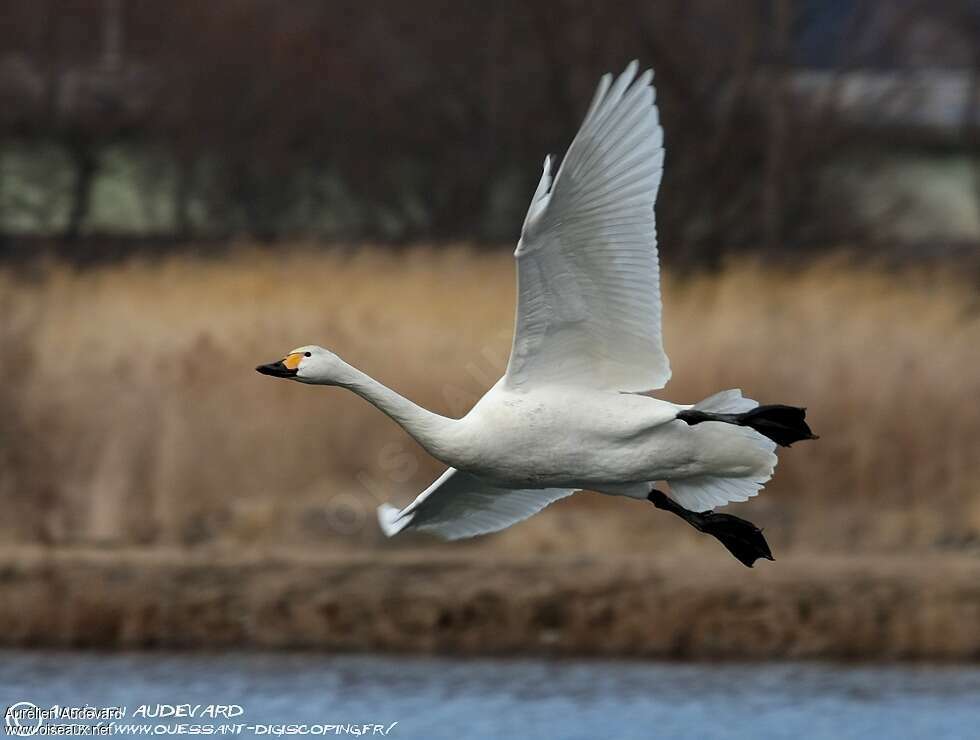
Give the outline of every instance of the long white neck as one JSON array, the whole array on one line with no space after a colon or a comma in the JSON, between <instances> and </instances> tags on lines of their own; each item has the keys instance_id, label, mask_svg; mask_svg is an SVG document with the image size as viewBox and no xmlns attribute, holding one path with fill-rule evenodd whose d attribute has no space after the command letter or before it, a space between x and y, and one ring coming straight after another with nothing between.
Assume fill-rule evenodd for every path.
<instances>
[{"instance_id":1,"label":"long white neck","mask_svg":"<svg viewBox=\"0 0 980 740\"><path fill-rule=\"evenodd\" d=\"M432 456L445 462L451 456L458 430L459 420L453 419L428 411L392 390L358 369L348 365L343 378L336 384L354 392L386 414L422 445Z\"/></svg>"}]
</instances>

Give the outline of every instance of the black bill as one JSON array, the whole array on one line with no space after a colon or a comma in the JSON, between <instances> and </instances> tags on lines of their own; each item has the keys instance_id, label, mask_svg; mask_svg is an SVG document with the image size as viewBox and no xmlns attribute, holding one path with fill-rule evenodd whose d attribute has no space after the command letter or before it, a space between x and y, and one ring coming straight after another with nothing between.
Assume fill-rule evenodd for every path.
<instances>
[{"instance_id":1,"label":"black bill","mask_svg":"<svg viewBox=\"0 0 980 740\"><path fill-rule=\"evenodd\" d=\"M289 378L297 375L298 370L287 368L283 361L281 360L273 363L257 366L256 371L262 374L277 377Z\"/></svg>"}]
</instances>

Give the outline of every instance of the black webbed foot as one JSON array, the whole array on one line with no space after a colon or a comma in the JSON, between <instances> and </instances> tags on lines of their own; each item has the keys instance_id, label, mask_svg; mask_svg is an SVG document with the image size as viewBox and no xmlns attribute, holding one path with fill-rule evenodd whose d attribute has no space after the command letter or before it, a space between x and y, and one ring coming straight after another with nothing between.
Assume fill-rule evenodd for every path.
<instances>
[{"instance_id":1,"label":"black webbed foot","mask_svg":"<svg viewBox=\"0 0 980 740\"><path fill-rule=\"evenodd\" d=\"M704 411L692 408L679 412L676 417L690 425L698 424L707 421L715 421L750 427L782 446L788 447L797 441L818 439L805 421L806 413L805 408L776 404L759 406L746 412L736 413L719 413Z\"/></svg>"},{"instance_id":2,"label":"black webbed foot","mask_svg":"<svg viewBox=\"0 0 980 740\"><path fill-rule=\"evenodd\" d=\"M798 441L819 439L814 434L805 420L806 408L777 404L763 405L739 415L739 423L752 428L771 439L780 445L788 447Z\"/></svg>"},{"instance_id":3,"label":"black webbed foot","mask_svg":"<svg viewBox=\"0 0 980 740\"><path fill-rule=\"evenodd\" d=\"M698 530L713 536L721 542L735 558L748 567L752 567L756 560L763 558L773 561L772 553L760 529L750 522L733 515L710 511L701 513L695 513L690 522Z\"/></svg>"},{"instance_id":4,"label":"black webbed foot","mask_svg":"<svg viewBox=\"0 0 980 740\"><path fill-rule=\"evenodd\" d=\"M772 553L760 529L750 522L730 514L712 512L694 512L686 509L662 492L655 489L648 494L648 499L658 508L669 511L680 517L700 531L711 535L720 541L736 559L748 567L753 567L755 561L762 558L774 561Z\"/></svg>"}]
</instances>

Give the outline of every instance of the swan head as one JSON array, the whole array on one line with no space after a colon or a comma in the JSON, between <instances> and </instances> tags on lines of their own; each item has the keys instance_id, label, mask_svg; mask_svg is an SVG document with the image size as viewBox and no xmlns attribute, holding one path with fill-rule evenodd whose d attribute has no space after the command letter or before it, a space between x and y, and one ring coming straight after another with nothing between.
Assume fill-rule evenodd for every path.
<instances>
[{"instance_id":1,"label":"swan head","mask_svg":"<svg viewBox=\"0 0 980 740\"><path fill-rule=\"evenodd\" d=\"M256 367L256 371L269 376L285 378L307 383L331 385L340 383L349 366L333 353L320 346L308 345L291 350L283 359Z\"/></svg>"}]
</instances>

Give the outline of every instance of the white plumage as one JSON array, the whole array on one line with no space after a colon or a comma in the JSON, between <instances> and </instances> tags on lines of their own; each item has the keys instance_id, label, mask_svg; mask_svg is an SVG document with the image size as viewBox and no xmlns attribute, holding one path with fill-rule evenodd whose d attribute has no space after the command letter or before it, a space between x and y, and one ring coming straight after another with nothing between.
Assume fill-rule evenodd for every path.
<instances>
[{"instance_id":1,"label":"white plumage","mask_svg":"<svg viewBox=\"0 0 980 740\"><path fill-rule=\"evenodd\" d=\"M574 491L567 489L551 489L517 490L492 486L464 472L450 468L408 506L401 510L386 504L379 507L379 520L385 535L393 536L411 523L417 529L438 534L447 539L457 539L499 530L536 513L554 501L569 495Z\"/></svg>"},{"instance_id":2,"label":"white plumage","mask_svg":"<svg viewBox=\"0 0 980 740\"><path fill-rule=\"evenodd\" d=\"M736 390L723 391L691 407L638 394L665 386L671 374L661 332L661 297L654 207L664 163L663 139L649 70L638 77L635 61L615 81L608 75L602 79L580 129L553 179L551 158L546 158L516 249L518 295L514 341L506 374L463 419L450 419L424 410L319 346L302 347L259 371L314 384L338 385L353 390L394 419L431 454L451 467L403 510L385 504L378 510L381 527L388 536L413 528L453 539L504 529L581 488L655 501L654 481L669 481L673 500L692 513L754 496L771 476L776 463L775 443L743 420L765 409Z\"/></svg>"},{"instance_id":3,"label":"white plumage","mask_svg":"<svg viewBox=\"0 0 980 740\"><path fill-rule=\"evenodd\" d=\"M671 374L661 335L661 300L654 206L661 179L664 158L663 139L649 70L634 81L637 66L634 61L613 84L609 74L603 78L577 136L573 142L549 191L551 160L546 158L544 172L536 191L517 247L518 303L515 336L505 382L513 389L539 384L572 382L600 390L641 391L663 388Z\"/></svg>"}]
</instances>

